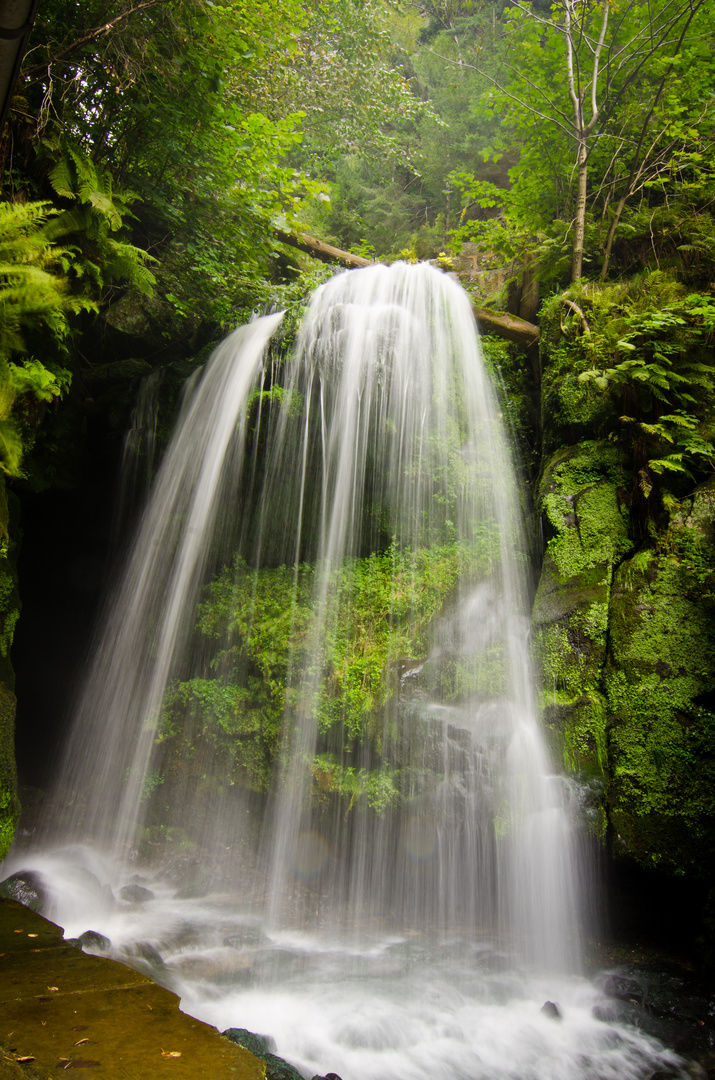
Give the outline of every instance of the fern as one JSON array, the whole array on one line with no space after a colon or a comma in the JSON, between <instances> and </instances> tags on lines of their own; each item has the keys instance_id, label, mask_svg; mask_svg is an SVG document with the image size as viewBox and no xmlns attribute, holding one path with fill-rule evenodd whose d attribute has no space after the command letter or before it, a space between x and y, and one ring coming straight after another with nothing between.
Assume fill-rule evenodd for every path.
<instances>
[{"instance_id":1,"label":"fern","mask_svg":"<svg viewBox=\"0 0 715 1080\"><path fill-rule=\"evenodd\" d=\"M69 293L67 280L60 272L64 262L72 257L71 249L58 246L53 241L48 227L57 213L46 203L14 204L0 202L0 470L9 475L16 475L19 471L30 424L28 402L47 402L60 397L69 386L71 374L62 368L51 370L34 357L18 363L11 361L9 357L27 352L25 334L30 328L35 335L43 326L53 344L63 350L69 333L69 316L79 311L97 307L92 301Z\"/></svg>"},{"instance_id":2,"label":"fern","mask_svg":"<svg viewBox=\"0 0 715 1080\"><path fill-rule=\"evenodd\" d=\"M634 457L635 484L643 498L649 499L654 486L654 478L681 477L692 479L715 466L712 388L715 382L715 365L712 361L711 337L715 331L715 299L707 295L691 294L672 299L655 309L631 311L621 314L612 310L610 324L606 320L584 347L594 359L599 355L612 361L609 365L589 368L578 376L580 382L589 384L602 393L611 393L621 405L627 406L627 415L620 415L621 431L628 431ZM615 342L613 322L617 324Z\"/></svg>"},{"instance_id":3,"label":"fern","mask_svg":"<svg viewBox=\"0 0 715 1080\"><path fill-rule=\"evenodd\" d=\"M110 234L119 232L133 215L131 207L138 197L134 192L115 190L111 173L100 168L67 138L43 140L43 153L55 161L49 172L49 179L57 195L75 204L58 216L56 227L64 236L78 232L83 238L82 247L74 249L73 257L68 266L77 277L89 279L99 291L109 284L120 281L132 285L148 296L152 291L156 279L147 264L157 261L145 251Z\"/></svg>"}]
</instances>

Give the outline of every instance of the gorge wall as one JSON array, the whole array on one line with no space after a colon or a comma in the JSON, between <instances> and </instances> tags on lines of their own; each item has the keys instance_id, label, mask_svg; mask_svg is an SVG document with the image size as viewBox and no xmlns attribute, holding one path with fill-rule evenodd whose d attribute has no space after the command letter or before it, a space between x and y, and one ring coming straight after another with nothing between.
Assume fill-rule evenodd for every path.
<instances>
[{"instance_id":1,"label":"gorge wall","mask_svg":"<svg viewBox=\"0 0 715 1080\"><path fill-rule=\"evenodd\" d=\"M653 890L680 881L698 908L712 886L715 843L715 600L712 587L715 562L715 477L687 485L666 509L646 519L641 515L643 490L629 451L603 434L609 429L606 400L581 380L584 351L555 315L542 321L540 401L541 458L535 499L543 540L543 555L533 609L532 628L535 654L541 677L544 720L555 754L577 780L589 827L617 865L641 869ZM704 963L711 963L706 942L709 904L706 899L696 931Z\"/></svg>"}]
</instances>

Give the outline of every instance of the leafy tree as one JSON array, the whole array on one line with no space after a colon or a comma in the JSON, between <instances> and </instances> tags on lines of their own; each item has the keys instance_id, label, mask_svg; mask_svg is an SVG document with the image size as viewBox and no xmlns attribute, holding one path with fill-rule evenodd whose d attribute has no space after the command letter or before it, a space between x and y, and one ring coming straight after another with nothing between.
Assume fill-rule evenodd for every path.
<instances>
[{"instance_id":1,"label":"leafy tree","mask_svg":"<svg viewBox=\"0 0 715 1080\"><path fill-rule=\"evenodd\" d=\"M463 178L467 204L476 200L484 210L490 197L508 218L514 207L517 229L522 223L518 210L530 204L539 208L533 218L533 232L538 232L548 212L565 217L571 245L570 279L575 282L582 274L587 233L589 196L600 196L603 219L608 221L611 201L617 197L605 258L605 272L615 229L628 199L661 172L679 146L673 125L663 128L663 105L677 88L684 64L696 71L702 48L700 41L710 18L705 0L684 3L661 0L655 5L630 0L614 9L611 5L558 0L545 15L532 4L516 2L506 11L498 70L483 61L478 49L472 59L443 57L449 62L478 71L493 87L481 98L480 107L492 115L499 113L507 132L500 145L519 144L519 164L511 170L511 180L522 196L509 201L498 191L470 189L469 176ZM689 119L702 114L706 98L703 92L688 108ZM685 109L678 117L682 135Z\"/></svg>"}]
</instances>

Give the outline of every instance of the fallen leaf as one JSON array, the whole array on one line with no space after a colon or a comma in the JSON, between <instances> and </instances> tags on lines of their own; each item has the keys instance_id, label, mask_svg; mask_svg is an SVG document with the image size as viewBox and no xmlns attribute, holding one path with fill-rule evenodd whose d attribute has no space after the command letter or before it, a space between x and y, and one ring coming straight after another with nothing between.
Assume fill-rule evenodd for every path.
<instances>
[{"instance_id":1,"label":"fallen leaf","mask_svg":"<svg viewBox=\"0 0 715 1080\"><path fill-rule=\"evenodd\" d=\"M18 933L22 933L25 931L22 929L17 929L13 932Z\"/></svg>"},{"instance_id":2,"label":"fallen leaf","mask_svg":"<svg viewBox=\"0 0 715 1080\"><path fill-rule=\"evenodd\" d=\"M36 933L28 933L28 937L33 938L37 938L39 935Z\"/></svg>"},{"instance_id":3,"label":"fallen leaf","mask_svg":"<svg viewBox=\"0 0 715 1080\"><path fill-rule=\"evenodd\" d=\"M174 1051L168 1052L162 1050L161 1053L163 1058L177 1058L181 1056L181 1052Z\"/></svg>"},{"instance_id":4,"label":"fallen leaf","mask_svg":"<svg viewBox=\"0 0 715 1080\"><path fill-rule=\"evenodd\" d=\"M58 991L58 987L54 986L49 986L46 988L50 991Z\"/></svg>"},{"instance_id":5,"label":"fallen leaf","mask_svg":"<svg viewBox=\"0 0 715 1080\"><path fill-rule=\"evenodd\" d=\"M43 1026L46 1026L47 1021L41 1021L41 1025Z\"/></svg>"},{"instance_id":6,"label":"fallen leaf","mask_svg":"<svg viewBox=\"0 0 715 1080\"><path fill-rule=\"evenodd\" d=\"M152 1006L148 1004L145 1006L151 1011L153 1011Z\"/></svg>"},{"instance_id":7,"label":"fallen leaf","mask_svg":"<svg viewBox=\"0 0 715 1080\"><path fill-rule=\"evenodd\" d=\"M15 1057L15 1061L19 1063L27 1063L35 1060L34 1056L27 1055L29 1056L19 1056Z\"/></svg>"},{"instance_id":8,"label":"fallen leaf","mask_svg":"<svg viewBox=\"0 0 715 1080\"><path fill-rule=\"evenodd\" d=\"M86 1037L77 1041L74 1045L76 1046L80 1046L88 1043L89 1039Z\"/></svg>"}]
</instances>

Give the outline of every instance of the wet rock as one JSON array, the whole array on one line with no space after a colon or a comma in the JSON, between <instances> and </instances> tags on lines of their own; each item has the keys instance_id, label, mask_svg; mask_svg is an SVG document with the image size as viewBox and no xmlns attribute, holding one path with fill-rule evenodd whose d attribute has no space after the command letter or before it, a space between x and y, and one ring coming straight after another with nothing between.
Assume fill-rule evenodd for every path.
<instances>
[{"instance_id":1,"label":"wet rock","mask_svg":"<svg viewBox=\"0 0 715 1080\"><path fill-rule=\"evenodd\" d=\"M287 1062L273 1054L267 1054L263 1057L266 1067L266 1080L305 1080L301 1073Z\"/></svg>"},{"instance_id":2,"label":"wet rock","mask_svg":"<svg viewBox=\"0 0 715 1080\"><path fill-rule=\"evenodd\" d=\"M276 1044L272 1037L256 1034L251 1032L246 1029L236 1028L231 1028L226 1030L222 1033L224 1037L248 1050L256 1056L262 1058L271 1053L276 1049Z\"/></svg>"},{"instance_id":3,"label":"wet rock","mask_svg":"<svg viewBox=\"0 0 715 1080\"><path fill-rule=\"evenodd\" d=\"M257 947L268 944L268 939L259 926L253 926L247 925L238 932L224 937L222 942L224 946L236 949L244 949L248 947Z\"/></svg>"},{"instance_id":4,"label":"wet rock","mask_svg":"<svg viewBox=\"0 0 715 1080\"><path fill-rule=\"evenodd\" d=\"M323 1076L314 1076L311 1080L342 1080L337 1074L331 1072L326 1074Z\"/></svg>"},{"instance_id":5,"label":"wet rock","mask_svg":"<svg viewBox=\"0 0 715 1080\"><path fill-rule=\"evenodd\" d=\"M697 1061L688 1061L685 1068L687 1075L693 1079L691 1080L708 1080L709 1074L707 1070Z\"/></svg>"},{"instance_id":6,"label":"wet rock","mask_svg":"<svg viewBox=\"0 0 715 1080\"><path fill-rule=\"evenodd\" d=\"M680 1053L691 1054L708 1050L715 1035L711 1020L715 1013L715 1003L700 991L698 985L688 981L679 975L648 966L633 965L622 970L603 973L595 982L608 997L593 1008L593 1017L607 1023L624 1023L636 1027Z\"/></svg>"},{"instance_id":7,"label":"wet rock","mask_svg":"<svg viewBox=\"0 0 715 1080\"><path fill-rule=\"evenodd\" d=\"M253 970L253 954L238 953L234 950L214 951L197 955L178 955L169 960L167 967L183 980L201 980L218 986L245 985L255 981Z\"/></svg>"},{"instance_id":8,"label":"wet rock","mask_svg":"<svg viewBox=\"0 0 715 1080\"><path fill-rule=\"evenodd\" d=\"M301 1073L287 1062L271 1052L270 1048L275 1048L275 1044L272 1038L255 1034L241 1028L231 1028L223 1031L222 1035L248 1050L265 1063L265 1080L305 1080Z\"/></svg>"},{"instance_id":9,"label":"wet rock","mask_svg":"<svg viewBox=\"0 0 715 1080\"><path fill-rule=\"evenodd\" d=\"M145 961L151 968L158 969L163 969L165 966L163 958L156 948L148 942L137 942L125 947L122 950L123 954L132 959L137 959Z\"/></svg>"},{"instance_id":10,"label":"wet rock","mask_svg":"<svg viewBox=\"0 0 715 1080\"><path fill-rule=\"evenodd\" d=\"M135 903L144 903L155 898L155 894L149 889L138 884L130 884L122 887L119 891L119 897L126 902Z\"/></svg>"},{"instance_id":11,"label":"wet rock","mask_svg":"<svg viewBox=\"0 0 715 1080\"><path fill-rule=\"evenodd\" d=\"M643 988L640 982L634 978L626 975L614 972L609 972L601 975L597 980L597 985L608 997L616 998L622 1001L642 1006L644 998Z\"/></svg>"},{"instance_id":12,"label":"wet rock","mask_svg":"<svg viewBox=\"0 0 715 1080\"><path fill-rule=\"evenodd\" d=\"M305 954L301 952L295 952L289 949L274 948L269 950L262 950L256 954L253 966L257 976L261 979L279 981L288 976L294 976L301 973L307 965L307 959Z\"/></svg>"},{"instance_id":13,"label":"wet rock","mask_svg":"<svg viewBox=\"0 0 715 1080\"><path fill-rule=\"evenodd\" d=\"M5 879L0 885L0 897L14 900L36 912L42 914L46 906L48 898L47 891L42 877L37 871L19 871Z\"/></svg>"},{"instance_id":14,"label":"wet rock","mask_svg":"<svg viewBox=\"0 0 715 1080\"><path fill-rule=\"evenodd\" d=\"M204 859L190 858L183 856L178 856L171 860L161 873L162 879L176 888L176 899L190 899L201 898L213 891L220 890L226 881L226 873L222 868Z\"/></svg>"},{"instance_id":15,"label":"wet rock","mask_svg":"<svg viewBox=\"0 0 715 1080\"><path fill-rule=\"evenodd\" d=\"M554 1020L559 1020L563 1019L561 1010L557 1003L550 1001L546 1001L540 1010L540 1013Z\"/></svg>"},{"instance_id":16,"label":"wet rock","mask_svg":"<svg viewBox=\"0 0 715 1080\"><path fill-rule=\"evenodd\" d=\"M109 938L97 931L89 930L82 933L78 939L80 946L84 951L105 953L109 951L111 947L111 942Z\"/></svg>"}]
</instances>

